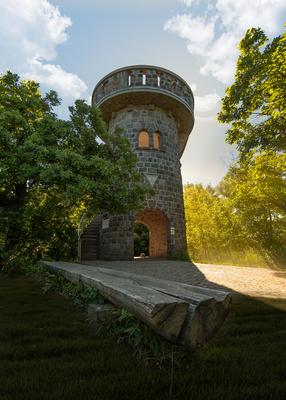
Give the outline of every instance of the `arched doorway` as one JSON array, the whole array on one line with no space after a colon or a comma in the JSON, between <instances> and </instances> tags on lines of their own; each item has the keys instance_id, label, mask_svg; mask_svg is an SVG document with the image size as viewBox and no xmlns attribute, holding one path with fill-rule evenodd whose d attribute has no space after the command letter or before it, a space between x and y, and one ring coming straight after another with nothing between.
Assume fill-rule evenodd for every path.
<instances>
[{"instance_id":1,"label":"arched doorway","mask_svg":"<svg viewBox=\"0 0 286 400\"><path fill-rule=\"evenodd\" d=\"M146 209L135 216L135 223L139 223L143 224L148 228L149 232L149 257L167 257L168 253L168 220L164 213L157 209Z\"/></svg>"},{"instance_id":2,"label":"arched doorway","mask_svg":"<svg viewBox=\"0 0 286 400\"><path fill-rule=\"evenodd\" d=\"M149 256L149 231L148 227L144 224L139 222L135 222L134 227L134 256L136 257L140 256L144 253L144 256Z\"/></svg>"}]
</instances>

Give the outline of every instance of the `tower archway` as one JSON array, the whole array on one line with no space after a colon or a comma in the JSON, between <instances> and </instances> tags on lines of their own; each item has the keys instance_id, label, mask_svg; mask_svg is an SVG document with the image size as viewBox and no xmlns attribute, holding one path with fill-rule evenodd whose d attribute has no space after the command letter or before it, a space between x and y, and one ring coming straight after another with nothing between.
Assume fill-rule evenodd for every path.
<instances>
[{"instance_id":1,"label":"tower archway","mask_svg":"<svg viewBox=\"0 0 286 400\"><path fill-rule=\"evenodd\" d=\"M149 230L149 257L167 257L168 253L168 220L165 214L161 210L157 209L146 209L139 213L135 217L135 223L140 223L145 225Z\"/></svg>"}]
</instances>

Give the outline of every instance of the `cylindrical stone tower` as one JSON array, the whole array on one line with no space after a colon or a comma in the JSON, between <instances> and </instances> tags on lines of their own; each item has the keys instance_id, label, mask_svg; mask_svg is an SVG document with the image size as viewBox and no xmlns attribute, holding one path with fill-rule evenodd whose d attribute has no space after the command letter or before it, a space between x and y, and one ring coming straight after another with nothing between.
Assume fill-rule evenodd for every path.
<instances>
[{"instance_id":1,"label":"cylindrical stone tower","mask_svg":"<svg viewBox=\"0 0 286 400\"><path fill-rule=\"evenodd\" d=\"M98 217L97 223L99 227L97 257L105 259L133 259L134 254L133 235L134 223L139 222L144 224L149 230L149 256L154 257L176 256L186 251L186 245L185 222L180 158L182 155L194 123L194 101L192 91L186 82L176 74L163 68L153 66L139 65L122 68L114 71L103 78L95 87L92 98L92 105L100 108L104 119L107 123L111 134L118 127L123 129L123 133L129 140L138 159L137 166L138 170L143 176L147 185L151 185L156 193L154 197L147 197L144 210L136 215L121 215L113 216L107 215Z\"/></svg>"}]
</instances>

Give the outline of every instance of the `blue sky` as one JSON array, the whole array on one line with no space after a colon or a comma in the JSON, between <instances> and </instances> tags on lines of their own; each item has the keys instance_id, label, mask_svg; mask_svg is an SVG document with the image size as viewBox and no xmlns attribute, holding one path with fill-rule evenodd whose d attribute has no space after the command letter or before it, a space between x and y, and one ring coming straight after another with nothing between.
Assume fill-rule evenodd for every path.
<instances>
[{"instance_id":1,"label":"blue sky","mask_svg":"<svg viewBox=\"0 0 286 400\"><path fill-rule=\"evenodd\" d=\"M215 118L221 98L227 85L233 81L235 63L238 53L236 46L248 27L261 26L269 36L273 37L284 32L283 23L286 19L286 0L167 0L9 0L0 0L1 14L0 46L1 50L0 71L10 69L28 78L33 78L39 81L43 90L56 89L63 100L62 106L58 111L61 116L67 116L67 107L77 98L85 98L88 102L93 89L98 80L115 68L135 64L151 64L161 66L172 70L184 78L194 90L196 123L182 159L182 173L184 182L215 184L222 178L230 162L235 159L235 149L225 143L225 135L226 127L218 124Z\"/></svg>"}]
</instances>

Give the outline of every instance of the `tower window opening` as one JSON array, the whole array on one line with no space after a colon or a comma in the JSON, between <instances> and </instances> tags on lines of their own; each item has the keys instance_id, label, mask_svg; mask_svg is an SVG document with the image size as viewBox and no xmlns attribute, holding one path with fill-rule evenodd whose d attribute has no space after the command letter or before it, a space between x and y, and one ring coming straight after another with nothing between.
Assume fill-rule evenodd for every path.
<instances>
[{"instance_id":1,"label":"tower window opening","mask_svg":"<svg viewBox=\"0 0 286 400\"><path fill-rule=\"evenodd\" d=\"M146 131L143 130L139 132L138 139L138 147L141 148L149 148L150 146L150 140L149 133Z\"/></svg>"},{"instance_id":2,"label":"tower window opening","mask_svg":"<svg viewBox=\"0 0 286 400\"><path fill-rule=\"evenodd\" d=\"M160 133L158 132L154 132L153 141L153 147L158 150L160 149Z\"/></svg>"},{"instance_id":3,"label":"tower window opening","mask_svg":"<svg viewBox=\"0 0 286 400\"><path fill-rule=\"evenodd\" d=\"M146 74L143 74L142 77L142 84L145 85L146 85Z\"/></svg>"},{"instance_id":4,"label":"tower window opening","mask_svg":"<svg viewBox=\"0 0 286 400\"><path fill-rule=\"evenodd\" d=\"M157 79L157 83L159 88L161 83L160 80L161 82L160 77L158 74Z\"/></svg>"},{"instance_id":5,"label":"tower window opening","mask_svg":"<svg viewBox=\"0 0 286 400\"><path fill-rule=\"evenodd\" d=\"M132 82L131 77L131 75L128 75L128 86L131 86Z\"/></svg>"}]
</instances>

